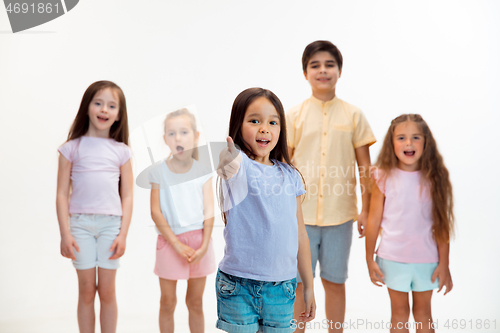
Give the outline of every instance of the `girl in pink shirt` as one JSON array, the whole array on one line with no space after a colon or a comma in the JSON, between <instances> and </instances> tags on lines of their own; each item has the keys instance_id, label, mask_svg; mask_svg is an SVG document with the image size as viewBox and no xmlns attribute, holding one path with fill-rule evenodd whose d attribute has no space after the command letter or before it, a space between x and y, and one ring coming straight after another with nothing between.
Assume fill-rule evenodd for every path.
<instances>
[{"instance_id":1,"label":"girl in pink shirt","mask_svg":"<svg viewBox=\"0 0 500 333\"><path fill-rule=\"evenodd\" d=\"M133 179L128 142L129 137L125 97L121 89L114 83L107 81L98 81L89 86L84 94L77 114L69 133L67 142L60 147L56 205L61 237L61 254L65 257L72 259L77 272L79 288L78 311L78 320L80 332L95 332L94 300L97 291L101 305L100 309L101 331L111 333L116 332L117 316L117 305L115 293L115 279L118 260L124 253L126 240L132 213L132 197Z\"/></svg>"},{"instance_id":2,"label":"girl in pink shirt","mask_svg":"<svg viewBox=\"0 0 500 333\"><path fill-rule=\"evenodd\" d=\"M413 303L413 314L418 332L434 332L431 311L431 300L433 289L438 288L438 293L445 285L446 289L445 295L452 289L453 285L449 269L449 241L454 225L452 188L448 171L438 150L437 145L427 124L419 114L404 114L394 119L386 135L377 163L377 168L372 169L372 175L375 180L372 193L366 236L366 259L371 280L376 286L387 285L391 301L391 332L409 332L408 320L410 315L409 292L412 291ZM374 249L380 231L381 239L375 262L374 258Z\"/></svg>"}]
</instances>

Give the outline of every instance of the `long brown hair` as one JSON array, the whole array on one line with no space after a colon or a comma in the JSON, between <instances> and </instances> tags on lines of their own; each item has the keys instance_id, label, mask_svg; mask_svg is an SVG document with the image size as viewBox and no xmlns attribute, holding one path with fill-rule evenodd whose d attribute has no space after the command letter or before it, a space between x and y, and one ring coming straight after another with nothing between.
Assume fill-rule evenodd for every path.
<instances>
[{"instance_id":1,"label":"long brown hair","mask_svg":"<svg viewBox=\"0 0 500 333\"><path fill-rule=\"evenodd\" d=\"M430 192L432 200L432 206L433 228L434 239L439 243L448 242L453 233L454 227L453 200L452 186L449 177L449 173L444 164L443 159L437 148L437 144L427 124L419 114L405 114L393 119L385 137L382 148L377 159L377 166L388 174L398 165L398 160L394 151L394 147L393 140L395 127L400 124L406 122L413 122L418 126L425 138L423 152L419 162L419 168L421 172L423 182L427 182L430 186Z\"/></svg>"},{"instance_id":2,"label":"long brown hair","mask_svg":"<svg viewBox=\"0 0 500 333\"><path fill-rule=\"evenodd\" d=\"M232 106L229 127L229 135L233 140L236 146L244 152L248 156L253 159L255 155L249 146L244 142L241 130L246 111L250 104L260 97L264 97L272 103L278 113L280 124L280 133L277 144L270 153L269 159L273 159L277 161L282 161L301 174L292 164L288 153L286 131L286 123L283 105L277 96L269 90L261 88L248 88L240 93L236 98ZM222 183L222 178L218 177L217 186L217 195L222 216L223 221L226 226L227 218L224 208L224 203Z\"/></svg>"},{"instance_id":3,"label":"long brown hair","mask_svg":"<svg viewBox=\"0 0 500 333\"><path fill-rule=\"evenodd\" d=\"M118 96L119 104L119 111L118 120L110 127L109 137L119 142L122 142L128 145L129 143L129 134L127 112L126 102L124 94L121 88L111 81L97 81L90 85L84 93L78 112L70 129L67 140L68 141L79 138L87 133L89 126L89 121L88 112L90 103L96 94L103 89L110 88Z\"/></svg>"}]
</instances>

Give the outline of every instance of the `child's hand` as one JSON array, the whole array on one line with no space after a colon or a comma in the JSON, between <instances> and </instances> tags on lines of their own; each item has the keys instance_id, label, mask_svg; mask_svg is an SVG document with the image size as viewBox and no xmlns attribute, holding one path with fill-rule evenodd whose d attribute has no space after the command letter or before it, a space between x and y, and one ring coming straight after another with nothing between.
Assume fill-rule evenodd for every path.
<instances>
[{"instance_id":1,"label":"child's hand","mask_svg":"<svg viewBox=\"0 0 500 333\"><path fill-rule=\"evenodd\" d=\"M176 241L172 246L177 253L182 257L189 261L189 258L193 256L195 252L192 248L184 244L179 241Z\"/></svg>"},{"instance_id":2,"label":"child's hand","mask_svg":"<svg viewBox=\"0 0 500 333\"><path fill-rule=\"evenodd\" d=\"M370 261L372 262L368 262L368 267L370 278L373 284L380 287L385 283L383 282L384 276L380 268L376 262L372 260Z\"/></svg>"},{"instance_id":3,"label":"child's hand","mask_svg":"<svg viewBox=\"0 0 500 333\"><path fill-rule=\"evenodd\" d=\"M67 258L74 260L76 260L76 258L73 251L73 247L75 248L77 252L80 252L77 242L74 239L69 233L67 236L63 236L61 240L61 255Z\"/></svg>"},{"instance_id":4,"label":"child's hand","mask_svg":"<svg viewBox=\"0 0 500 333\"><path fill-rule=\"evenodd\" d=\"M367 223L368 216L368 212L364 212L362 211L359 215L357 221L359 236L360 234L359 238L363 238L365 235Z\"/></svg>"},{"instance_id":5,"label":"child's hand","mask_svg":"<svg viewBox=\"0 0 500 333\"><path fill-rule=\"evenodd\" d=\"M190 264L194 264L200 261L206 253L208 249L209 248L200 247L199 249L195 250L193 255L188 259L188 261Z\"/></svg>"},{"instance_id":6,"label":"child's hand","mask_svg":"<svg viewBox=\"0 0 500 333\"><path fill-rule=\"evenodd\" d=\"M239 152L236 148L232 139L229 135L226 140L227 140L228 147L223 149L220 154L219 159L219 164L217 170L217 174L222 178L226 180L233 177L238 171L240 167L241 159Z\"/></svg>"},{"instance_id":7,"label":"child's hand","mask_svg":"<svg viewBox=\"0 0 500 333\"><path fill-rule=\"evenodd\" d=\"M313 287L308 289L304 288L303 290L303 294L305 305L305 311L300 314L299 317L299 321L303 322L307 322L312 321L315 317L316 307L314 293Z\"/></svg>"},{"instance_id":8,"label":"child's hand","mask_svg":"<svg viewBox=\"0 0 500 333\"><path fill-rule=\"evenodd\" d=\"M449 266L445 264L439 264L437 268L435 270L430 280L434 283L437 277L438 279L439 277L439 287L438 292L440 292L445 285L446 289L446 290L444 294L445 295L452 290L453 286L451 275L449 268Z\"/></svg>"},{"instance_id":9,"label":"child's hand","mask_svg":"<svg viewBox=\"0 0 500 333\"><path fill-rule=\"evenodd\" d=\"M126 241L125 236L119 234L113 242L109 251L114 253L109 259L111 260L120 258L124 254L126 246Z\"/></svg>"}]
</instances>

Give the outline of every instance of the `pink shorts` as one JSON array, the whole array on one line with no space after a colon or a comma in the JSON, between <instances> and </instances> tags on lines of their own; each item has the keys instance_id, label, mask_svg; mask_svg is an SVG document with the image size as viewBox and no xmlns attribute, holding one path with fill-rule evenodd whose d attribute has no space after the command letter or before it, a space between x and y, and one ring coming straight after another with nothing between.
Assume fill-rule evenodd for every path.
<instances>
[{"instance_id":1,"label":"pink shorts","mask_svg":"<svg viewBox=\"0 0 500 333\"><path fill-rule=\"evenodd\" d=\"M215 257L212 242L210 238L208 249L204 257L197 264L190 264L186 259L182 257L175 251L171 245L163 236L159 235L157 242L156 261L154 273L161 278L171 280L198 278L207 276L215 271ZM203 229L183 233L176 236L181 243L189 246L195 250L200 248L203 240Z\"/></svg>"}]
</instances>

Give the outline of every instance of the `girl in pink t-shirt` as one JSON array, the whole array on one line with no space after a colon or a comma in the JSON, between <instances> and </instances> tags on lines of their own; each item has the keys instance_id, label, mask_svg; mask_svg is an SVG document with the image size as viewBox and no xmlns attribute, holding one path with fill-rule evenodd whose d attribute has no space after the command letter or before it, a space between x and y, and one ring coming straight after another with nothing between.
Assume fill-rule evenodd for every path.
<instances>
[{"instance_id":1,"label":"girl in pink t-shirt","mask_svg":"<svg viewBox=\"0 0 500 333\"><path fill-rule=\"evenodd\" d=\"M95 332L94 300L97 291L101 305L100 309L101 332L115 332L117 321L117 305L115 293L115 279L118 259L124 254L127 234L132 214L132 198L133 178L130 158L131 154L128 144L128 128L126 104L123 92L116 84L108 81L98 81L89 86L85 92L75 119L69 133L67 142L60 147L56 205L61 237L61 254L65 257L72 259L77 272L79 288L78 313L79 332Z\"/></svg>"},{"instance_id":2,"label":"girl in pink t-shirt","mask_svg":"<svg viewBox=\"0 0 500 333\"><path fill-rule=\"evenodd\" d=\"M431 311L431 300L433 289L446 287L445 295L452 289L453 285L449 269L449 241L454 225L452 188L448 171L438 150L437 145L428 126L421 116L416 114L404 114L394 119L386 135L377 163L377 167L372 170L372 176L375 181L372 192L370 210L366 234L366 259L371 280L376 286L387 285L391 301L391 332L408 332L408 322L410 313L409 292L412 291L413 303L413 315L419 332L434 332ZM375 262L374 258L374 249L380 231L381 239Z\"/></svg>"}]
</instances>

